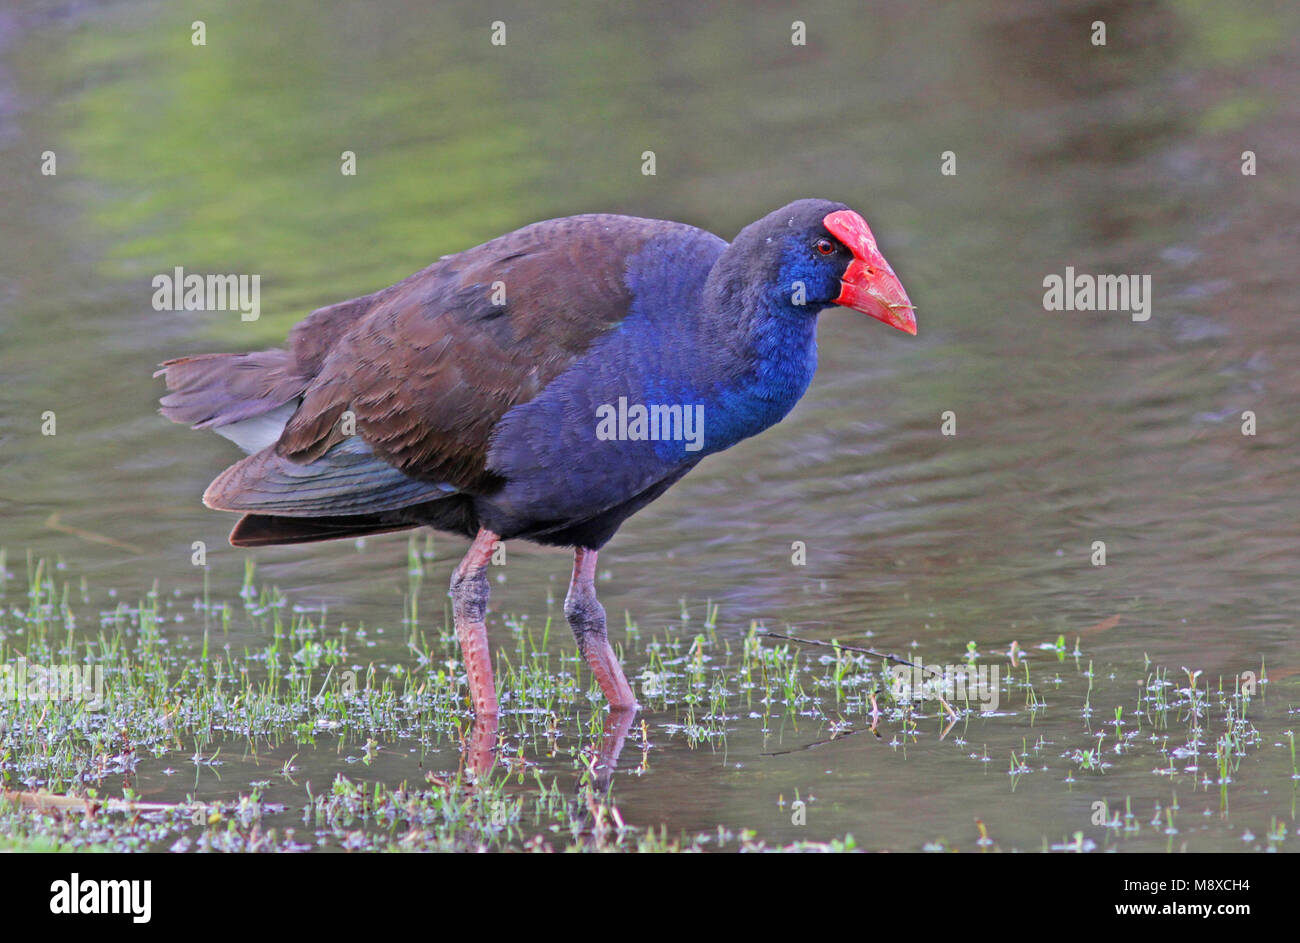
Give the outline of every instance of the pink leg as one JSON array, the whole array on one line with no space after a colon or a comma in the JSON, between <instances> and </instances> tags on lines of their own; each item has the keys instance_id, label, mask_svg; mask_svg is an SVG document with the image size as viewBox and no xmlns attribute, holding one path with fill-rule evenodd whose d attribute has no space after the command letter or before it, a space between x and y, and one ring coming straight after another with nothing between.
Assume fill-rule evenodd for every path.
<instances>
[{"instance_id":1,"label":"pink leg","mask_svg":"<svg viewBox=\"0 0 1300 943\"><path fill-rule=\"evenodd\" d=\"M479 777L486 775L494 765L499 725L499 717L495 714L479 714L475 719L469 733L467 748L465 752L466 763L469 770Z\"/></svg>"},{"instance_id":2,"label":"pink leg","mask_svg":"<svg viewBox=\"0 0 1300 943\"><path fill-rule=\"evenodd\" d=\"M485 617L489 591L486 568L499 536L485 529L480 529L472 545L454 573L451 582L455 628L462 649L475 713L479 718L496 717L498 708L492 669L492 660L485 623Z\"/></svg>"},{"instance_id":3,"label":"pink leg","mask_svg":"<svg viewBox=\"0 0 1300 943\"><path fill-rule=\"evenodd\" d=\"M635 708L612 708L605 721L601 743L598 754L590 770L590 778L578 780L575 791L585 800L582 818L586 846L599 849L609 828L609 817L600 813L599 805L609 801L614 774L625 739L637 714Z\"/></svg>"},{"instance_id":4,"label":"pink leg","mask_svg":"<svg viewBox=\"0 0 1300 943\"><path fill-rule=\"evenodd\" d=\"M597 560L597 551L576 547L572 579L564 606L566 616L575 635L579 649L589 664L612 709L633 709L637 707L635 697L607 637L605 611L596 598L594 583Z\"/></svg>"},{"instance_id":5,"label":"pink leg","mask_svg":"<svg viewBox=\"0 0 1300 943\"><path fill-rule=\"evenodd\" d=\"M602 741L595 767L595 784L598 789L608 791L625 739L636 716L636 710L632 708L612 708L605 722L603 729Z\"/></svg>"}]
</instances>

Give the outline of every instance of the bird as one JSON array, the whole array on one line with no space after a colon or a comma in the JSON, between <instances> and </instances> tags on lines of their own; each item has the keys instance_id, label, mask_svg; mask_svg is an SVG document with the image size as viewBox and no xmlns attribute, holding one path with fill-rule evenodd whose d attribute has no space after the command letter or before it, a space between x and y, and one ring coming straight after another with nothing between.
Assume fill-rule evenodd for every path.
<instances>
[{"instance_id":1,"label":"bird","mask_svg":"<svg viewBox=\"0 0 1300 943\"><path fill-rule=\"evenodd\" d=\"M167 388L159 410L167 419L222 434L249 454L215 478L202 496L208 508L242 514L228 538L235 547L262 547L347 538L426 526L468 538L471 546L450 577L452 612L475 716L495 722L499 709L485 619L489 597L487 569L497 548L519 539L573 550L572 576L563 606L567 622L612 711L636 711L636 698L608 638L605 614L594 589L598 554L627 518L656 499L704 459L783 420L807 389L817 364L816 327L820 310L844 306L915 336L914 308L863 216L841 202L801 198L745 226L730 243L708 231L678 222L611 214L585 214L537 222L439 260L389 288L317 309L291 329L285 348L181 357L158 365Z\"/></svg>"}]
</instances>

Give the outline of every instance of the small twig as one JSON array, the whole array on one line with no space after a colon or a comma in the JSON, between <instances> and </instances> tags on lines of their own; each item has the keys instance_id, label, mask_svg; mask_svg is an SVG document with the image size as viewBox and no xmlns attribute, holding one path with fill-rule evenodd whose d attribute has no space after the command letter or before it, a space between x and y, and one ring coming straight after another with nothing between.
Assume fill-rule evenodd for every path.
<instances>
[{"instance_id":1,"label":"small twig","mask_svg":"<svg viewBox=\"0 0 1300 943\"><path fill-rule=\"evenodd\" d=\"M142 802L112 798L104 799L56 794L43 791L32 792L4 789L3 800L38 810L82 808L89 812L100 808L108 812L160 812L181 810L190 811L197 809L206 810L209 806L201 803L190 805Z\"/></svg>"},{"instance_id":2,"label":"small twig","mask_svg":"<svg viewBox=\"0 0 1300 943\"><path fill-rule=\"evenodd\" d=\"M955 711L941 695L936 693L934 696L936 697L946 712L951 721L955 722L959 718Z\"/></svg>"},{"instance_id":3,"label":"small twig","mask_svg":"<svg viewBox=\"0 0 1300 943\"><path fill-rule=\"evenodd\" d=\"M146 553L143 549L137 545L119 540L115 538L65 524L61 520L61 512L52 512L45 521L45 526L51 529L78 537L87 541L101 543L138 554Z\"/></svg>"},{"instance_id":4,"label":"small twig","mask_svg":"<svg viewBox=\"0 0 1300 943\"><path fill-rule=\"evenodd\" d=\"M878 739L882 739L881 734L873 727L851 729L838 733L831 737L818 740L787 750L760 753L759 756L770 757L783 756L816 748L847 739L858 734L866 732L872 733Z\"/></svg>"},{"instance_id":5,"label":"small twig","mask_svg":"<svg viewBox=\"0 0 1300 943\"><path fill-rule=\"evenodd\" d=\"M942 673L936 669L928 666L918 665L893 654L882 652L872 649L847 645L838 642L834 643L796 637L768 631L756 633L761 637L767 637L791 641L802 644L836 648L846 651L862 654L931 673L934 677L942 677Z\"/></svg>"},{"instance_id":6,"label":"small twig","mask_svg":"<svg viewBox=\"0 0 1300 943\"><path fill-rule=\"evenodd\" d=\"M958 718L954 715L947 725L941 733L939 739L940 741L944 740L958 722Z\"/></svg>"}]
</instances>

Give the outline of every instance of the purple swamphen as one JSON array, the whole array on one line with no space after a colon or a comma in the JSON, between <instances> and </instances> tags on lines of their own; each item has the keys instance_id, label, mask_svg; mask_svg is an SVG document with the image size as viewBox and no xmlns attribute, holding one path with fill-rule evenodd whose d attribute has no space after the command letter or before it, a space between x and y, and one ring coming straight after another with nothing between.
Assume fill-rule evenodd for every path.
<instances>
[{"instance_id":1,"label":"purple swamphen","mask_svg":"<svg viewBox=\"0 0 1300 943\"><path fill-rule=\"evenodd\" d=\"M634 694L607 639L605 616L594 589L597 553L628 517L655 499L703 459L779 422L805 392L816 366L815 327L819 310L839 303L915 335L912 305L862 217L841 203L806 198L782 207L743 229L732 243L686 224L616 215L584 215L538 222L441 260L391 287L317 310L292 330L287 349L185 357L160 365L169 392L160 401L166 418L219 432L251 453L212 481L202 499L210 508L243 513L229 538L235 546L275 545L350 537L427 525L474 540L450 581L454 615L476 716L495 718L498 708L484 619L489 591L486 569L497 541L515 538L574 548L574 566L563 611L612 709L635 708Z\"/></svg>"}]
</instances>

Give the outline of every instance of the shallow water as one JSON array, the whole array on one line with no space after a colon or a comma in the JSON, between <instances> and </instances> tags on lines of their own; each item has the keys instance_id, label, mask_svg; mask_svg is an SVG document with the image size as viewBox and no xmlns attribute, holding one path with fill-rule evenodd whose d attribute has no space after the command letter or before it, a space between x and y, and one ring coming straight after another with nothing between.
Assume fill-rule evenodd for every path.
<instances>
[{"instance_id":1,"label":"shallow water","mask_svg":"<svg viewBox=\"0 0 1300 943\"><path fill-rule=\"evenodd\" d=\"M126 600L159 586L201 596L191 543L207 543L213 596L237 597L246 558L223 541L232 521L200 506L202 487L238 454L227 441L171 425L157 415L153 365L171 355L274 345L311 308L378 289L437 258L538 218L600 210L685 220L725 235L796 196L828 196L862 209L919 310L915 341L842 310L821 316L819 372L807 397L781 425L703 465L625 527L601 557L601 597L619 638L625 612L646 636L694 636L707 604L718 605L717 636L738 641L752 624L958 664L969 644L995 661L1016 640L1036 669L1063 678L1044 712L1007 702L940 741L930 729L907 746L865 734L803 750L828 730L735 714L723 742L693 746L675 732L676 710L652 711L649 771L617 777L614 794L627 821L684 832L747 826L772 842L853 834L866 847L917 851L929 841L974 848L979 818L1002 847L1038 850L1081 832L1107 848L1233 850L1259 846L1274 819L1295 834L1293 768L1283 732L1293 726L1300 599L1300 336L1295 329L1300 185L1297 11L1287 3L1069 3L1049 15L1035 3L935 5L922 16L909 5L818 6L806 47L791 47L789 17L778 9L685 4L508 15L508 45L493 48L479 4L249 2L212 5L205 48L189 45L189 15L164 3L38 3L0 15L0 537L13 569L28 549ZM1235 778L1229 811L1194 772L1171 777L1144 760L1118 763L1100 779L1063 756L1090 743L1099 720L1082 712L1091 662L1095 716L1129 703L1153 666L1201 671L1212 687L1266 666L1273 679L1251 713L1262 737ZM384 628L375 656L402 661L407 537L259 551L257 578L337 620ZM261 273L263 315L153 311L150 278L180 265L188 271ZM543 621L569 575L566 555L518 544L493 592L492 641L507 644L506 613ZM1043 277L1075 270L1150 274L1152 317L1043 310ZM1117 837L1089 824L1090 802L1130 800L1140 818L1175 794L1196 827ZM140 768L137 788L152 798L232 794L260 773L161 777L164 762ZM292 753L317 782L354 769L325 749ZM463 545L439 535L431 574L444 582ZM1031 775L1008 777L1008 755L1042 738ZM393 783L415 775L408 760L390 757L365 772ZM1064 634L1081 659L1034 651ZM230 642L256 645L259 628L236 619ZM806 826L790 823L795 790L810 801ZM1087 42L1092 19L1108 21L1108 47ZM627 640L630 676L645 666L643 645ZM343 150L357 153L357 176L337 172ZM57 153L57 176L38 174L44 150ZM1258 153L1258 175L1240 173L1245 149ZM957 175L940 175L941 152L956 154ZM644 150L656 151L657 175L641 175ZM57 414L57 435L40 434L45 410ZM807 545L807 565L791 565L794 541ZM940 434L944 411L956 414L956 436ZM1257 434L1242 435L1244 410L1256 413ZM1106 543L1106 566L1091 563L1096 540Z\"/></svg>"}]
</instances>

